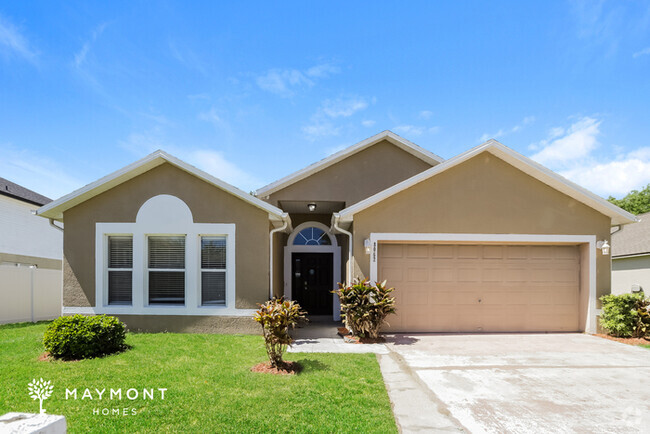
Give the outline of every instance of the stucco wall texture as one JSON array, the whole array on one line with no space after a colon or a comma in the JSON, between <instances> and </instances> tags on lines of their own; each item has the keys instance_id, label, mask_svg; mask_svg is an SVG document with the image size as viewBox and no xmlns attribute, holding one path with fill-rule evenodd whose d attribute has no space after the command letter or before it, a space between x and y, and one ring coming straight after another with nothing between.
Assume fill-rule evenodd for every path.
<instances>
[{"instance_id":1,"label":"stucco wall texture","mask_svg":"<svg viewBox=\"0 0 650 434\"><path fill-rule=\"evenodd\" d=\"M387 141L382 141L342 160L308 177L286 187L270 195L266 201L278 207L279 201L286 200L315 201L343 201L347 207L431 167L431 165Z\"/></svg>"},{"instance_id":2,"label":"stucco wall texture","mask_svg":"<svg viewBox=\"0 0 650 434\"><path fill-rule=\"evenodd\" d=\"M268 213L168 163L165 163L153 169L84 202L64 212L65 231L64 236L64 306L95 306L95 224L99 222L134 222L138 211L142 204L152 197L162 194L173 195L184 201L192 211L194 223L234 223L236 227L236 308L256 308L258 303L268 299L269 285L269 230Z\"/></svg>"}]
</instances>

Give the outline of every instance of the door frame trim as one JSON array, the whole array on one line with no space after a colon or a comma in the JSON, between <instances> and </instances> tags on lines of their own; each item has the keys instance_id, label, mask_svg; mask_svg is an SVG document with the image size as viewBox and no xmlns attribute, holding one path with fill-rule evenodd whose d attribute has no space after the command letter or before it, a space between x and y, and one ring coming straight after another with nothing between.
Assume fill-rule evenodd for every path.
<instances>
[{"instance_id":1,"label":"door frame trim","mask_svg":"<svg viewBox=\"0 0 650 434\"><path fill-rule=\"evenodd\" d=\"M534 244L587 244L588 259L583 262L588 264L589 280L588 286L589 290L586 316L583 326L586 333L596 333L596 317L597 313L596 306L596 264L597 252L595 235L566 235L562 234L550 235L528 234L474 234L452 233L370 233L371 246L370 263L370 281L378 281L378 242L421 242L438 243L442 242L457 243L494 243L513 244L517 243Z\"/></svg>"},{"instance_id":2,"label":"door frame trim","mask_svg":"<svg viewBox=\"0 0 650 434\"><path fill-rule=\"evenodd\" d=\"M336 243L336 238L329 234L329 228L321 223L312 221L301 224L295 228L293 234L298 232L306 227L311 226L322 228L325 230L333 241L332 245L294 245L290 242L295 237L289 236L288 241L289 244L284 247L284 296L291 301L292 297L292 286L291 263L292 253L332 253L333 290L338 288L337 284L340 280L341 272L341 249ZM332 294L333 300L332 316L335 321L339 321L341 319L339 298L336 294Z\"/></svg>"}]
</instances>

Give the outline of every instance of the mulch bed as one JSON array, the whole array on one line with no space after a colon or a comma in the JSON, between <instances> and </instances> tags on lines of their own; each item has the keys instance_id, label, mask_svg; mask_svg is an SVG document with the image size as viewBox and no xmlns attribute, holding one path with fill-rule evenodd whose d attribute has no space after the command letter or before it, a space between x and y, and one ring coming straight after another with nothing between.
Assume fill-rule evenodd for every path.
<instances>
[{"instance_id":1,"label":"mulch bed","mask_svg":"<svg viewBox=\"0 0 650 434\"><path fill-rule=\"evenodd\" d=\"M345 327L341 327L337 329L337 334L343 338L346 343L359 344L365 344L384 343L386 338L382 337L374 338L370 338L354 336Z\"/></svg>"},{"instance_id":2,"label":"mulch bed","mask_svg":"<svg viewBox=\"0 0 650 434\"><path fill-rule=\"evenodd\" d=\"M650 345L650 340L643 338L626 338L614 337L609 335L603 334L595 334L595 336L627 344L636 346L639 345Z\"/></svg>"},{"instance_id":3,"label":"mulch bed","mask_svg":"<svg viewBox=\"0 0 650 434\"><path fill-rule=\"evenodd\" d=\"M50 356L49 352L44 352L38 357L38 361L48 361L52 360L51 356Z\"/></svg>"},{"instance_id":4,"label":"mulch bed","mask_svg":"<svg viewBox=\"0 0 650 434\"><path fill-rule=\"evenodd\" d=\"M271 367L269 362L260 363L252 367L251 370L253 372L264 373L268 373L278 375L294 375L298 373L302 370L302 366L297 362L285 361L283 367L279 369Z\"/></svg>"}]
</instances>

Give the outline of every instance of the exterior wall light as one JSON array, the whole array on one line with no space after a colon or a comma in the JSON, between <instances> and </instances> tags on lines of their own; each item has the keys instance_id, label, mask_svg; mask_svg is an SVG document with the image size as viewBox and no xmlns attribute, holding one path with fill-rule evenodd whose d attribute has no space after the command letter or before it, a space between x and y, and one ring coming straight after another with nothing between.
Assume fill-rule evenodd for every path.
<instances>
[{"instance_id":1,"label":"exterior wall light","mask_svg":"<svg viewBox=\"0 0 650 434\"><path fill-rule=\"evenodd\" d=\"M610 246L606 240L604 241L598 241L596 247L599 249L601 249L602 254L606 256L607 255L609 255L610 251Z\"/></svg>"},{"instance_id":2,"label":"exterior wall light","mask_svg":"<svg viewBox=\"0 0 650 434\"><path fill-rule=\"evenodd\" d=\"M370 239L365 239L364 242L364 249L366 254L371 254L372 248L371 242Z\"/></svg>"},{"instance_id":3,"label":"exterior wall light","mask_svg":"<svg viewBox=\"0 0 650 434\"><path fill-rule=\"evenodd\" d=\"M317 206L315 203L309 203L307 206L309 211L312 212L314 212L316 210Z\"/></svg>"}]
</instances>

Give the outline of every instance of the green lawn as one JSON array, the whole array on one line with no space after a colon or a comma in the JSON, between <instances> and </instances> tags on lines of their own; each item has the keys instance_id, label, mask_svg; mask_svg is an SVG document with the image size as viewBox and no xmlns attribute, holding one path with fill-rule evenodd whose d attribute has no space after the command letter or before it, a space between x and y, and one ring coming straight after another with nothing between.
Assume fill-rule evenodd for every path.
<instances>
[{"instance_id":1,"label":"green lawn","mask_svg":"<svg viewBox=\"0 0 650 434\"><path fill-rule=\"evenodd\" d=\"M33 378L53 381L54 393L43 405L49 414L65 414L70 432L146 432L150 431L243 432L397 432L386 390L374 354L287 354L286 359L299 361L304 367L302 374L291 376L279 376L249 372L250 367L266 359L262 337L238 335L174 334L129 334L127 341L133 348L124 353L99 359L70 362L37 361L43 351L41 340L47 323L0 326L0 415L10 411L38 412L39 403L28 396L27 385ZM129 388L139 389L140 397L132 401L123 396L121 401L107 399L110 388L121 388L124 395ZM142 400L142 388L167 388L164 401L157 392L154 400ZM97 415L92 412L125 408L128 415ZM77 388L78 400L65 399L65 389ZM93 389L93 400L80 400L85 388ZM108 389L98 401L96 389Z\"/></svg>"}]
</instances>

